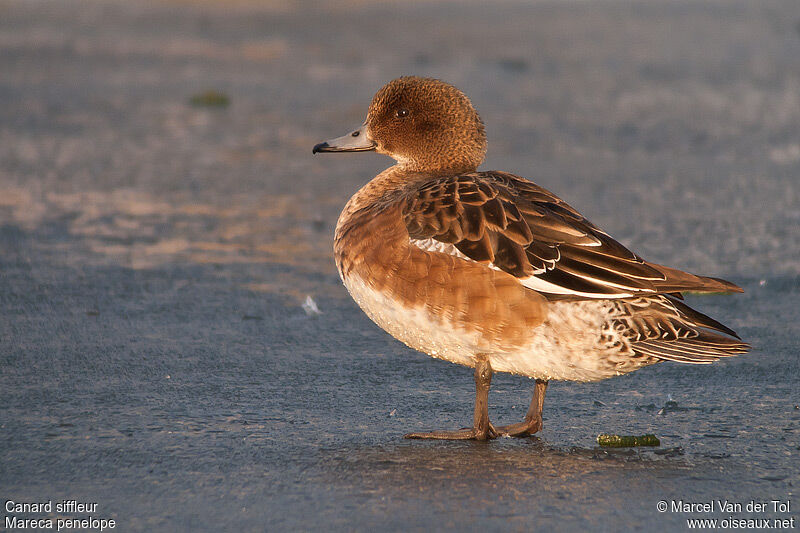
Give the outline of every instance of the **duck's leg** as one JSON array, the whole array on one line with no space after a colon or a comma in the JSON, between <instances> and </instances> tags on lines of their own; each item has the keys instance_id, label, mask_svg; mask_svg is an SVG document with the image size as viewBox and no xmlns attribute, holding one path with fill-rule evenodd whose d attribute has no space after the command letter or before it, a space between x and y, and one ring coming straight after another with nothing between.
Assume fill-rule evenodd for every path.
<instances>
[{"instance_id":1,"label":"duck's leg","mask_svg":"<svg viewBox=\"0 0 800 533\"><path fill-rule=\"evenodd\" d=\"M404 438L417 439L462 440L485 440L498 437L498 433L489 421L488 410L488 394L493 372L487 357L479 357L476 363L474 377L476 388L476 393L474 411L473 427L454 431L438 431L406 434Z\"/></svg>"},{"instance_id":2,"label":"duck's leg","mask_svg":"<svg viewBox=\"0 0 800 533\"><path fill-rule=\"evenodd\" d=\"M522 437L529 436L541 430L543 425L542 416L543 404L548 381L537 379L535 385L532 400L523 422L495 428L500 435L516 437Z\"/></svg>"}]
</instances>

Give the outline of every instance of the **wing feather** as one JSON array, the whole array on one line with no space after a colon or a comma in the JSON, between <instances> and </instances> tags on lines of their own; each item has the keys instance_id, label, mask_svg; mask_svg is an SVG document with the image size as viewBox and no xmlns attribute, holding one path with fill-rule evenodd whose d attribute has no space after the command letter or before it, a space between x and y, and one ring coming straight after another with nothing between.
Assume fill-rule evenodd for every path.
<instances>
[{"instance_id":1,"label":"wing feather","mask_svg":"<svg viewBox=\"0 0 800 533\"><path fill-rule=\"evenodd\" d=\"M403 193L403 215L410 238L419 241L430 239L453 245L454 249L473 261L487 263L520 279L521 283L552 298L619 298L658 293L677 293L688 290L699 291L741 290L728 282L694 275L648 263L587 220L577 211L554 194L522 178L504 172L478 172L434 179L409 186Z\"/></svg>"}]
</instances>

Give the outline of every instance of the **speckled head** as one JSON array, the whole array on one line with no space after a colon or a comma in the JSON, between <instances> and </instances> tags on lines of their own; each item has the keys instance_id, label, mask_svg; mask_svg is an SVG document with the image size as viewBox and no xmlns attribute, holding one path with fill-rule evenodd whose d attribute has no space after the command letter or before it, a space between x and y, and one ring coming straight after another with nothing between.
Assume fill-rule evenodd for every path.
<instances>
[{"instance_id":1,"label":"speckled head","mask_svg":"<svg viewBox=\"0 0 800 533\"><path fill-rule=\"evenodd\" d=\"M360 129L342 137L314 146L314 152L353 151L375 150L390 156L405 170L420 172L474 172L484 159L486 148L486 139L483 123L466 95L452 85L435 79L408 76L393 80L378 91L370 105L365 123Z\"/></svg>"}]
</instances>

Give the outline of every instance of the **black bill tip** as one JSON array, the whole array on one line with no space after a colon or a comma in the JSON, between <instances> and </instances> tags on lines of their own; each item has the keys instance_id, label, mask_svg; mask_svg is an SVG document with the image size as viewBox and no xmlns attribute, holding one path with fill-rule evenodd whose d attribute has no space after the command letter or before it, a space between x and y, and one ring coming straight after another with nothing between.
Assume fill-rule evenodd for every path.
<instances>
[{"instance_id":1,"label":"black bill tip","mask_svg":"<svg viewBox=\"0 0 800 533\"><path fill-rule=\"evenodd\" d=\"M323 142L318 144L316 144L313 148L312 150L312 154L315 154L319 152L325 152L329 148L329 144L327 142Z\"/></svg>"}]
</instances>

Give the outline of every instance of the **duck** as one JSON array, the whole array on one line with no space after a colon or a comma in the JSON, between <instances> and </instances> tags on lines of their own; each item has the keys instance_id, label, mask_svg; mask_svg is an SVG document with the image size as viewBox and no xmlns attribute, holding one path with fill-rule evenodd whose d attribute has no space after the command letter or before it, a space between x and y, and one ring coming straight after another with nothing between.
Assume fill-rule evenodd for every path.
<instances>
[{"instance_id":1,"label":"duck","mask_svg":"<svg viewBox=\"0 0 800 533\"><path fill-rule=\"evenodd\" d=\"M387 83L373 97L362 125L348 134L314 145L312 153L378 152L394 159L395 164L377 175L353 195L342 210L334 232L334 259L342 282L357 305L379 327L414 350L474 369L475 395L472 427L408 433L406 439L485 440L501 437L528 437L542 430L544 397L550 380L592 382L622 375L665 360L685 364L706 364L750 350L733 330L685 304L681 293L742 293L741 287L723 279L693 274L642 259L553 193L520 176L505 171L478 171L488 147L484 124L468 97L455 86L437 79L404 75ZM488 394L495 371L527 376L535 382L529 408L522 422L496 427L489 419Z\"/></svg>"}]
</instances>

